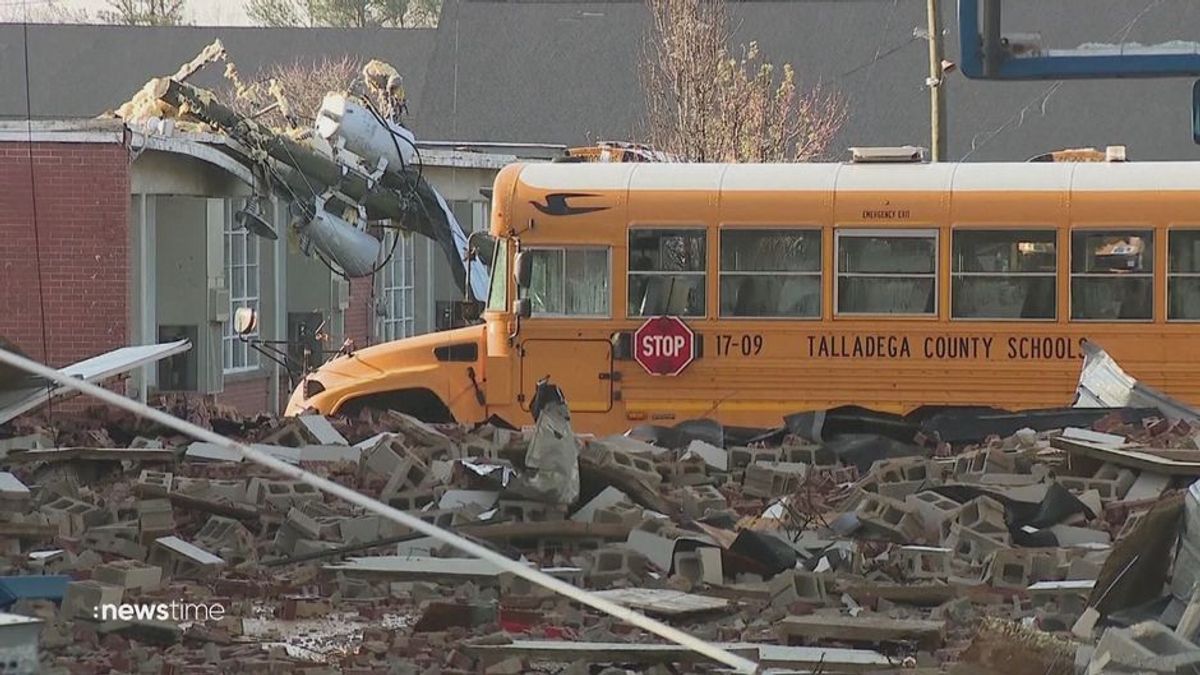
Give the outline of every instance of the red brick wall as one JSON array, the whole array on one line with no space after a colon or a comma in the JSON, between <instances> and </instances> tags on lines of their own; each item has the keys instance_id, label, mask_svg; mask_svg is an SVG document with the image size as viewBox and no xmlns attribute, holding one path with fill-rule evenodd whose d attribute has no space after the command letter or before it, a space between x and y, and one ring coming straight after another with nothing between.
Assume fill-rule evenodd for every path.
<instances>
[{"instance_id":1,"label":"red brick wall","mask_svg":"<svg viewBox=\"0 0 1200 675\"><path fill-rule=\"evenodd\" d=\"M259 377L241 380L232 380L227 375L224 384L224 391L216 397L219 402L236 408L244 414L250 414L270 411L270 377L265 374Z\"/></svg>"},{"instance_id":2,"label":"red brick wall","mask_svg":"<svg viewBox=\"0 0 1200 675\"><path fill-rule=\"evenodd\" d=\"M129 286L128 228L130 197L129 159L125 147L115 143L34 143L0 142L0 332L33 358L59 366L128 344L127 309ZM39 279L35 242L33 196L30 171L31 153L36 184L38 232L44 305L38 291ZM43 351L42 311L45 315L47 351Z\"/></svg>"},{"instance_id":3,"label":"red brick wall","mask_svg":"<svg viewBox=\"0 0 1200 675\"><path fill-rule=\"evenodd\" d=\"M371 344L373 329L371 322L372 313L371 308L373 289L373 277L351 278L349 305L345 314L345 331L346 337L354 341L357 346L361 347Z\"/></svg>"}]
</instances>

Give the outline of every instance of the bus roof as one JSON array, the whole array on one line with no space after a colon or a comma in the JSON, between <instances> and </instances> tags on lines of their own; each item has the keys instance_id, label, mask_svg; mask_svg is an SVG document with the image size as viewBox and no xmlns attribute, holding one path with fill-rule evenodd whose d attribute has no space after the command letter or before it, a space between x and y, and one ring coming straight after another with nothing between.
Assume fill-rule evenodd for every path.
<instances>
[{"instance_id":1,"label":"bus roof","mask_svg":"<svg viewBox=\"0 0 1200 675\"><path fill-rule=\"evenodd\" d=\"M521 170L518 181L531 188L550 191L605 190L770 191L774 190L853 191L1062 191L1200 191L1200 162L1111 162L1103 163L941 163L893 164L806 163L796 164L555 163L526 164Z\"/></svg>"}]
</instances>

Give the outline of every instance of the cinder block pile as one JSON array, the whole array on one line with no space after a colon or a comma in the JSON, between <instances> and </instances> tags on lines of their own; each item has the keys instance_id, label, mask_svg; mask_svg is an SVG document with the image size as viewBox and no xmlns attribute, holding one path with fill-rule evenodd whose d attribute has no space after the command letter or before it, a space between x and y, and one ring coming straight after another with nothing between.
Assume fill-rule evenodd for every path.
<instances>
[{"instance_id":1,"label":"cinder block pile","mask_svg":"<svg viewBox=\"0 0 1200 675\"><path fill-rule=\"evenodd\" d=\"M709 641L773 646L772 663L795 670L854 673L875 662L931 672L1010 672L990 654L1005 630L1073 651L1078 673L1188 673L1200 663L1200 596L1186 580L1200 578L1200 548L1179 525L1183 490L1200 474L1198 435L1186 424L1102 419L1091 429L1027 430L951 449L936 439L914 441L912 454L844 458L838 445L787 434L775 445L733 443L698 432L670 448L644 436L578 437L578 490L548 490L525 460L537 446L535 427L429 425L393 411L358 418L243 419L209 408L195 417L246 431L238 437L279 457L618 602L668 620ZM635 647L651 637L398 524L212 448L100 416L1 440L7 452L0 460L0 631L4 612L40 619L39 669L46 673L203 673L234 672L377 673L437 672L514 673L541 670L547 657L532 639L571 642L565 673L617 663L653 671L655 658ZM223 610L188 622L138 615L136 610L173 605ZM132 607L123 618L103 614L105 607ZM831 648L817 667L809 647ZM579 494L572 503L557 503L550 494ZM633 645L619 653L587 643ZM112 438L131 438L128 449L113 447ZM80 447L81 438L110 444Z\"/></svg>"}]
</instances>

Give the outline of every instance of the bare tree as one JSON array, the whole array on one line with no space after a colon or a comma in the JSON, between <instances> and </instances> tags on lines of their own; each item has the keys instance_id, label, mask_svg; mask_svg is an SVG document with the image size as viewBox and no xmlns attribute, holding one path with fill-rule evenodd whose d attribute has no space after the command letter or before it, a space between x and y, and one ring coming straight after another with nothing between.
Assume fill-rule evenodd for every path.
<instances>
[{"instance_id":1,"label":"bare tree","mask_svg":"<svg viewBox=\"0 0 1200 675\"><path fill-rule=\"evenodd\" d=\"M97 13L101 21L114 24L156 26L184 24L184 12L187 0L108 0L109 9Z\"/></svg>"},{"instance_id":2,"label":"bare tree","mask_svg":"<svg viewBox=\"0 0 1200 675\"><path fill-rule=\"evenodd\" d=\"M14 3L4 8L0 8L0 23L25 23L66 24L81 24L89 22L88 10L68 7L65 0L40 0L42 2L25 4Z\"/></svg>"},{"instance_id":3,"label":"bare tree","mask_svg":"<svg viewBox=\"0 0 1200 675\"><path fill-rule=\"evenodd\" d=\"M256 24L270 26L386 27L424 27L436 25L442 0L248 0L247 13Z\"/></svg>"},{"instance_id":4,"label":"bare tree","mask_svg":"<svg viewBox=\"0 0 1200 675\"><path fill-rule=\"evenodd\" d=\"M795 73L789 64L778 69L761 58L756 42L743 46L735 57L728 46L732 37L728 13L722 0L646 0L651 20L642 77L647 104L648 141L658 149L687 161L740 162L807 161L823 155L847 118L847 107L839 93L817 85L804 92L798 90Z\"/></svg>"},{"instance_id":5,"label":"bare tree","mask_svg":"<svg viewBox=\"0 0 1200 675\"><path fill-rule=\"evenodd\" d=\"M346 91L359 76L363 67L363 61L349 56L337 58L324 57L314 61L295 61L284 64L275 64L263 71L250 83L243 83L235 67L227 66L226 73L233 87L221 97L242 114L253 114L271 106L275 107L260 116L259 120L278 128L309 128L324 97L329 91Z\"/></svg>"}]
</instances>

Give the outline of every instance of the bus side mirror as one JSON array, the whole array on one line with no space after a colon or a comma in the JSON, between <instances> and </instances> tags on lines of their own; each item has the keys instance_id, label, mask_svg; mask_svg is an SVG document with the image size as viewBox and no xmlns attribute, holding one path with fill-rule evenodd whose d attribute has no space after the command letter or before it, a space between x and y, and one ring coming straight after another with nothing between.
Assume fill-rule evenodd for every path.
<instances>
[{"instance_id":1,"label":"bus side mirror","mask_svg":"<svg viewBox=\"0 0 1200 675\"><path fill-rule=\"evenodd\" d=\"M233 321L233 329L235 334L241 336L249 335L255 332L258 327L257 323L258 319L257 313L253 308L245 307L240 307L235 310Z\"/></svg>"},{"instance_id":2,"label":"bus side mirror","mask_svg":"<svg viewBox=\"0 0 1200 675\"><path fill-rule=\"evenodd\" d=\"M521 251L515 255L514 278L518 288L528 288L532 279L532 267L533 259L531 251Z\"/></svg>"},{"instance_id":3,"label":"bus side mirror","mask_svg":"<svg viewBox=\"0 0 1200 675\"><path fill-rule=\"evenodd\" d=\"M1194 143L1200 144L1200 79L1193 84L1192 95L1192 131Z\"/></svg>"},{"instance_id":4,"label":"bus side mirror","mask_svg":"<svg viewBox=\"0 0 1200 675\"><path fill-rule=\"evenodd\" d=\"M530 318L532 309L531 300L527 298L522 298L515 301L514 310L517 317L522 318Z\"/></svg>"}]
</instances>

